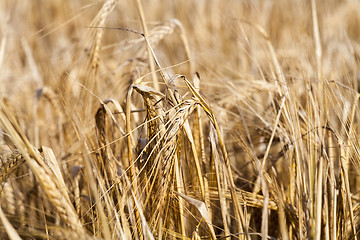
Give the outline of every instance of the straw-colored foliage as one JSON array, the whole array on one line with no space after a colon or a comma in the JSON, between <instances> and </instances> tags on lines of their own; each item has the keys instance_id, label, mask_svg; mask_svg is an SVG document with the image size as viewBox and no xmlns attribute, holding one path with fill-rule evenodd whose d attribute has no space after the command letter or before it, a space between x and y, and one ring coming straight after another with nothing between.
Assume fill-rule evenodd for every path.
<instances>
[{"instance_id":1,"label":"straw-colored foliage","mask_svg":"<svg viewBox=\"0 0 360 240\"><path fill-rule=\"evenodd\" d=\"M360 130L359 94L360 68L360 2L355 0L341 1L239 0L162 1L118 0L96 1L20 1L2 0L0 6L0 239L314 239L358 239L360 229L360 148L358 134Z\"/></svg>"}]
</instances>

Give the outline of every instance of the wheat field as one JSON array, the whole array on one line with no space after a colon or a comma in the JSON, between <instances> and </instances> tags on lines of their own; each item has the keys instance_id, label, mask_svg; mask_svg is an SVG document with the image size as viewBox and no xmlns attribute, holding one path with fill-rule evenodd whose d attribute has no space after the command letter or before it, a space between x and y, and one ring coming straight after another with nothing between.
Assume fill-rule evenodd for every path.
<instances>
[{"instance_id":1,"label":"wheat field","mask_svg":"<svg viewBox=\"0 0 360 240\"><path fill-rule=\"evenodd\" d=\"M133 0L23 1L1 0L0 5L0 232L0 239L196 239L357 239L360 235L360 106L360 2L356 0L306 0L249 0L149 1Z\"/></svg>"}]
</instances>

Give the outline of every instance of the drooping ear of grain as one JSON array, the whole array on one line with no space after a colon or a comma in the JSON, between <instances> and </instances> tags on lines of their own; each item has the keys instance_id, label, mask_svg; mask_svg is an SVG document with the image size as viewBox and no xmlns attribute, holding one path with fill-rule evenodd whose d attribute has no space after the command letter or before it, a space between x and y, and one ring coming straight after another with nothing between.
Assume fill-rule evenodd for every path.
<instances>
[{"instance_id":1,"label":"drooping ear of grain","mask_svg":"<svg viewBox=\"0 0 360 240\"><path fill-rule=\"evenodd\" d=\"M51 202L64 222L78 234L78 236L86 236L86 233L83 228L79 218L76 214L74 209L70 202L70 199L63 185L59 182L54 173L46 163L38 151L36 151L22 132L14 118L11 114L3 101L1 101L1 106L0 119L2 126L9 134L13 142L33 172L46 195L48 200Z\"/></svg>"},{"instance_id":2,"label":"drooping ear of grain","mask_svg":"<svg viewBox=\"0 0 360 240\"><path fill-rule=\"evenodd\" d=\"M16 170L17 167L23 163L24 163L25 160L22 158L21 154L13 153L10 157L5 160L1 166L0 171L0 183L3 184L12 172Z\"/></svg>"}]
</instances>

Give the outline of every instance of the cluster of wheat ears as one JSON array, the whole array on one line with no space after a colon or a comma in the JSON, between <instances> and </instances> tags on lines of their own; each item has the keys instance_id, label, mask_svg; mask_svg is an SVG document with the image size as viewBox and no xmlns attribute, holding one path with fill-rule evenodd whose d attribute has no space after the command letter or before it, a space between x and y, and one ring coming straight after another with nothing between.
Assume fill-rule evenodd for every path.
<instances>
[{"instance_id":1,"label":"cluster of wheat ears","mask_svg":"<svg viewBox=\"0 0 360 240\"><path fill-rule=\"evenodd\" d=\"M302 239L357 239L360 235L360 145L357 137L360 130L359 86L360 76L360 1L273 0L265 1L256 0L142 1L138 0L74 1L20 1L2 0L0 7L0 239Z\"/></svg>"}]
</instances>

